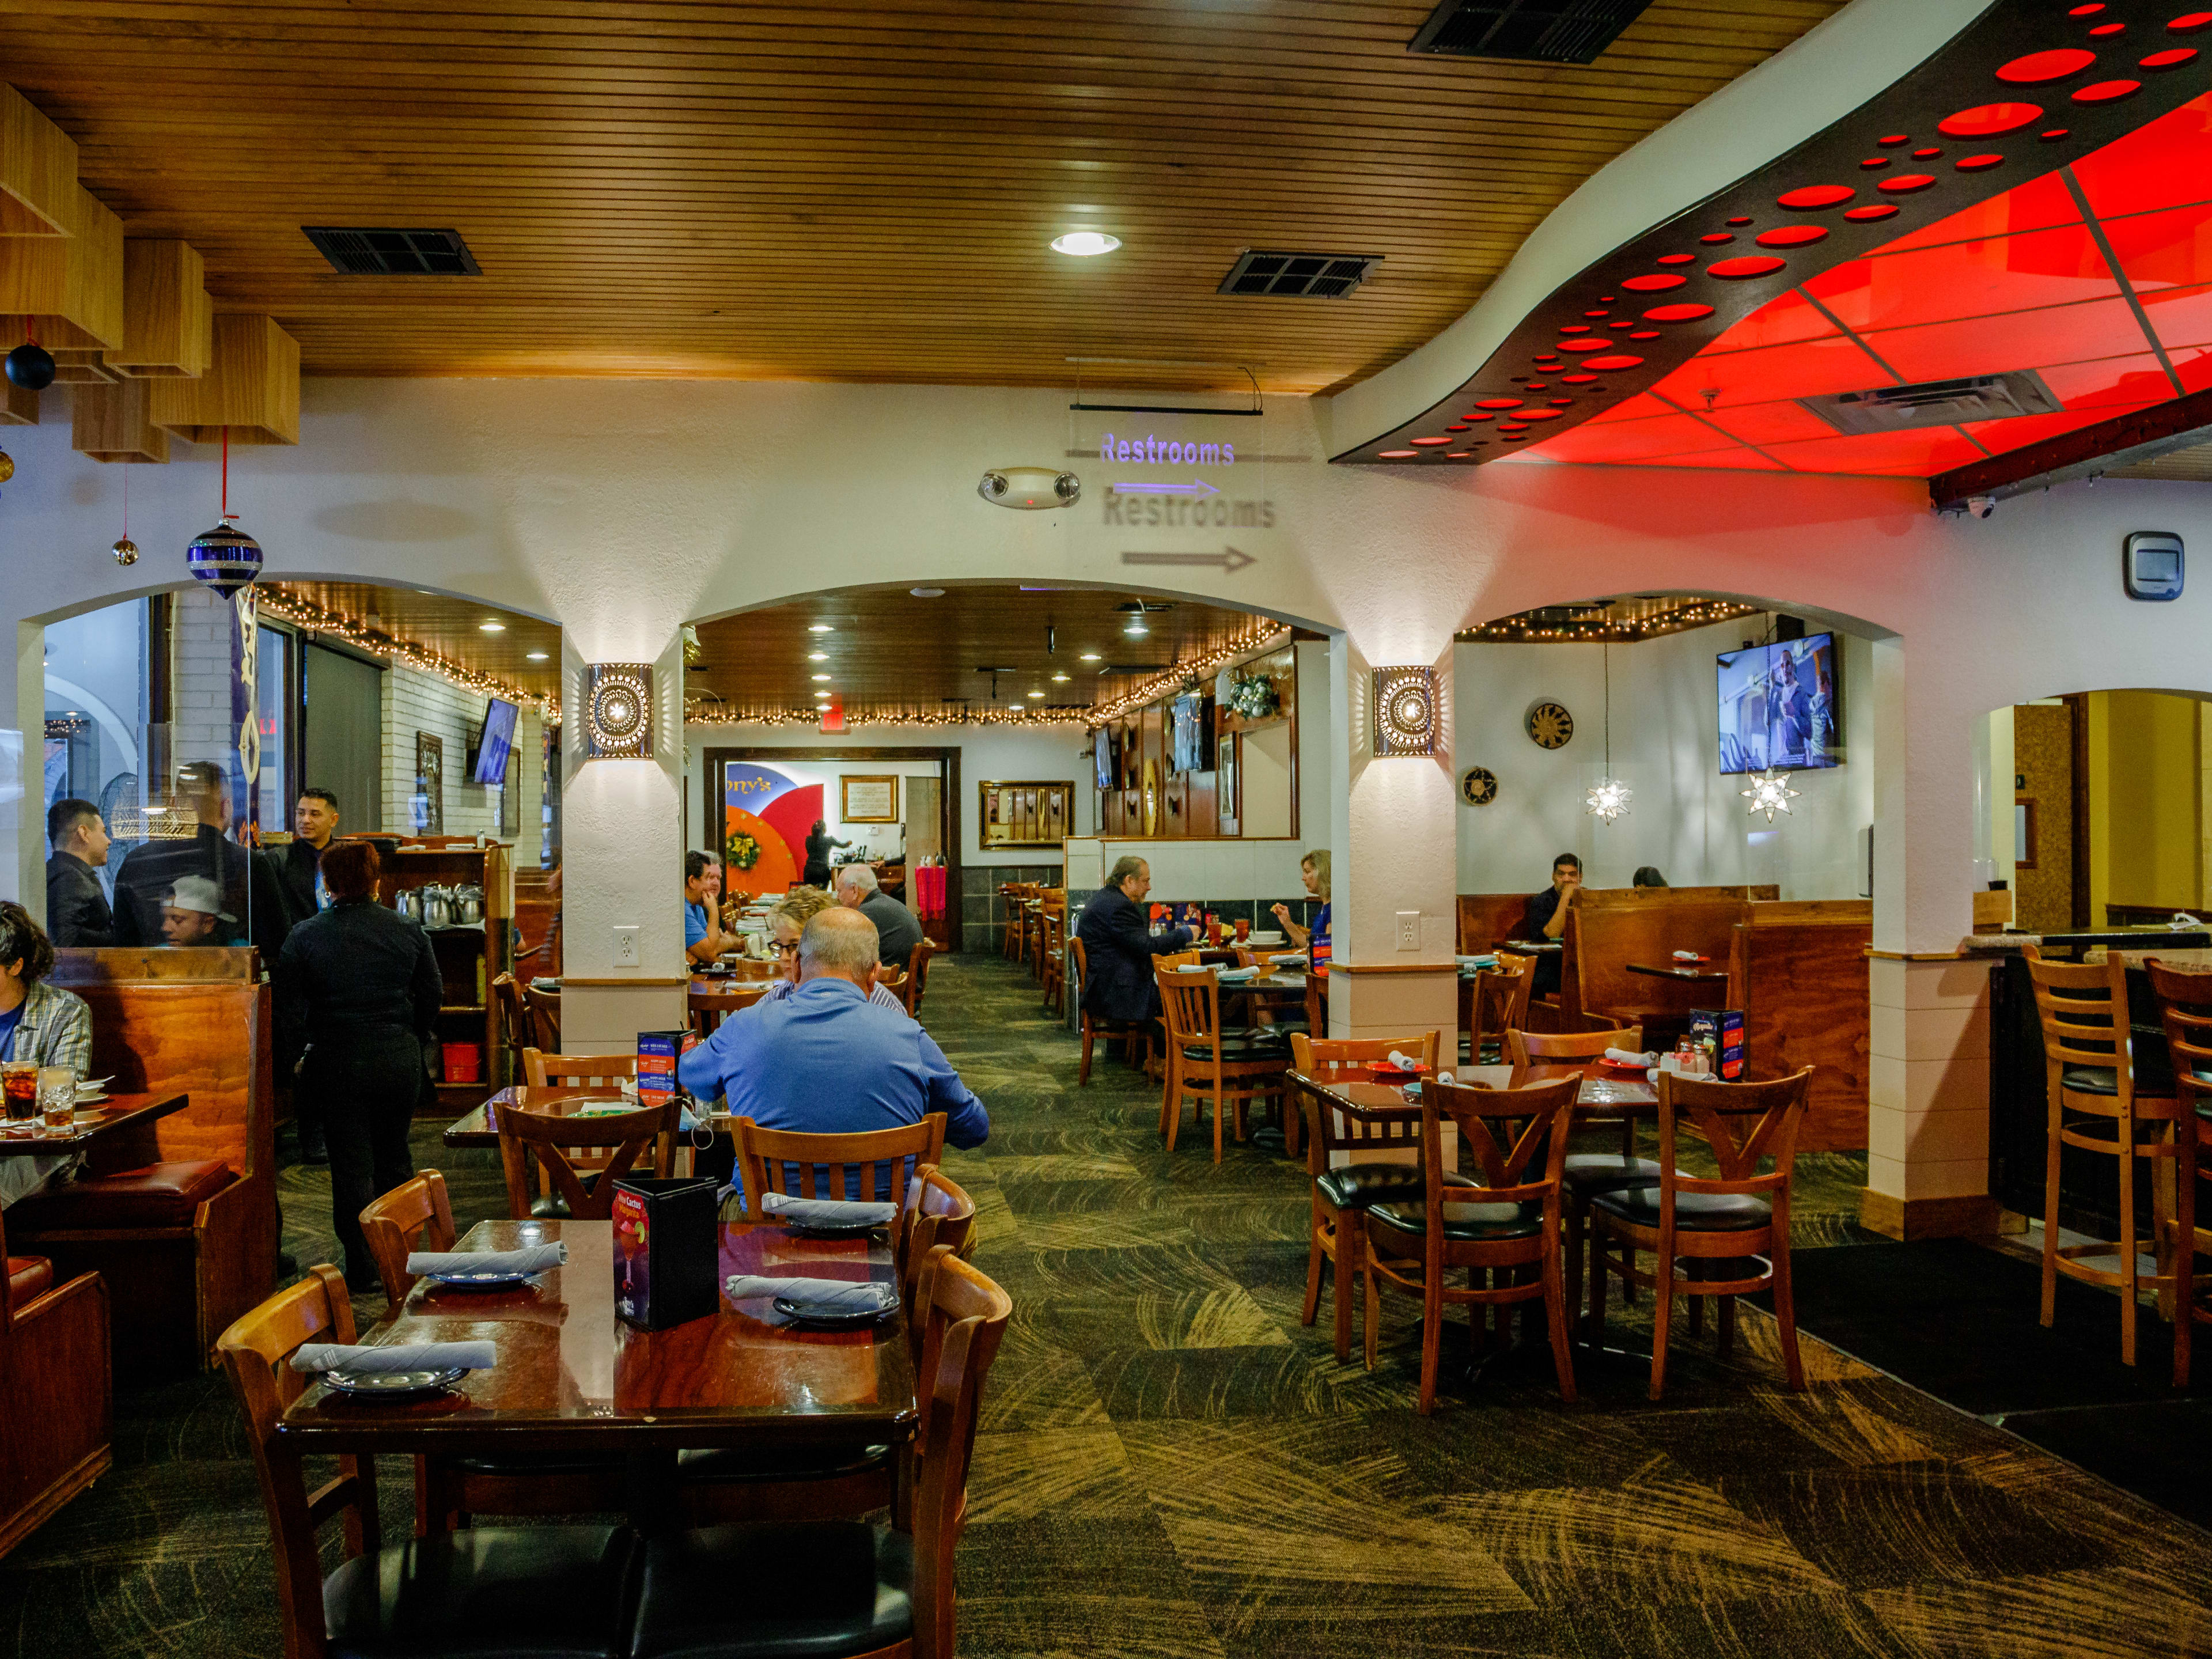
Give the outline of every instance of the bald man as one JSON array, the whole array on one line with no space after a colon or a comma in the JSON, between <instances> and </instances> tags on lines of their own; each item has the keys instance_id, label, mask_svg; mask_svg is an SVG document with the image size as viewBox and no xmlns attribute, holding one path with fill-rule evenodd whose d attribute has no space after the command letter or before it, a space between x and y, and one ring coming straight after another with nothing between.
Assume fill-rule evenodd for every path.
<instances>
[{"instance_id":1,"label":"bald man","mask_svg":"<svg viewBox=\"0 0 2212 1659\"><path fill-rule=\"evenodd\" d=\"M732 1116L748 1116L764 1127L816 1133L859 1133L919 1123L928 1113L945 1114L947 1142L960 1149L982 1145L990 1129L987 1111L927 1033L902 1012L872 1004L869 998L878 944L875 926L857 909L834 908L807 921L799 940L799 983L793 993L725 1020L709 1040L682 1058L678 1075L684 1087L704 1099L723 1095Z\"/></svg>"}]
</instances>

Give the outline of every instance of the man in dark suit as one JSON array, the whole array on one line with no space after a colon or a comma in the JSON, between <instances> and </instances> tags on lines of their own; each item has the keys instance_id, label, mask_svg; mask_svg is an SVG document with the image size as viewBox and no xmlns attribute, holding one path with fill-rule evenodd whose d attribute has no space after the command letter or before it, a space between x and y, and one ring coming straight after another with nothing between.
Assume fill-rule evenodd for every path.
<instances>
[{"instance_id":1,"label":"man in dark suit","mask_svg":"<svg viewBox=\"0 0 2212 1659\"><path fill-rule=\"evenodd\" d=\"M1084 905L1076 934L1085 947L1086 972L1081 1006L1096 1018L1133 1023L1158 1016L1161 1006L1152 957L1187 949L1194 936L1192 930L1176 927L1157 937L1150 933L1144 900L1152 888L1148 864L1139 857L1124 856L1116 862L1105 884Z\"/></svg>"},{"instance_id":2,"label":"man in dark suit","mask_svg":"<svg viewBox=\"0 0 2212 1659\"><path fill-rule=\"evenodd\" d=\"M53 852L47 866L47 932L54 945L64 947L99 947L114 945L114 921L108 900L95 872L106 864L111 842L96 805L86 799L67 797L56 800L48 813L48 836Z\"/></svg>"}]
</instances>

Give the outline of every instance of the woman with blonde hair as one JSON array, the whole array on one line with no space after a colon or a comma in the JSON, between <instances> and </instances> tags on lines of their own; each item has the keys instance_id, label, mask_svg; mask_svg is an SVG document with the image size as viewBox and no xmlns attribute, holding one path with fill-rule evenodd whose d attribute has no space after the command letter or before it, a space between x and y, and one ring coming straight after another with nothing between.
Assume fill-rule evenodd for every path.
<instances>
[{"instance_id":1,"label":"woman with blonde hair","mask_svg":"<svg viewBox=\"0 0 2212 1659\"><path fill-rule=\"evenodd\" d=\"M777 953L780 979L753 1007L787 997L796 991L799 980L799 942L806 923L817 915L836 906L832 895L817 886L793 886L769 911L769 927ZM905 1012L904 1005L897 996L878 983L872 986L867 1000Z\"/></svg>"},{"instance_id":2,"label":"woman with blonde hair","mask_svg":"<svg viewBox=\"0 0 2212 1659\"><path fill-rule=\"evenodd\" d=\"M1326 848L1310 850L1301 860L1300 869L1309 896L1323 901L1310 928L1293 921L1286 905L1278 902L1271 911L1284 929L1293 947L1303 950L1316 945L1327 950L1331 945L1331 854Z\"/></svg>"}]
</instances>

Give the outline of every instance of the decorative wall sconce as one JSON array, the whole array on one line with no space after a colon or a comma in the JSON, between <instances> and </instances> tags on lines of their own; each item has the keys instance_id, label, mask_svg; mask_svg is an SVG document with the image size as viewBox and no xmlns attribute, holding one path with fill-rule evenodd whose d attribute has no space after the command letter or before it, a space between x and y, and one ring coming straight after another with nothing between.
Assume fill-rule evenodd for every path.
<instances>
[{"instance_id":1,"label":"decorative wall sconce","mask_svg":"<svg viewBox=\"0 0 2212 1659\"><path fill-rule=\"evenodd\" d=\"M648 663L605 663L588 665L585 673L585 761L609 758L650 759L653 753L653 665Z\"/></svg>"},{"instance_id":2,"label":"decorative wall sconce","mask_svg":"<svg viewBox=\"0 0 2212 1659\"><path fill-rule=\"evenodd\" d=\"M1372 671L1374 694L1374 751L1377 757L1432 757L1437 753L1440 738L1437 702L1437 682L1434 669L1425 666L1378 667Z\"/></svg>"}]
</instances>

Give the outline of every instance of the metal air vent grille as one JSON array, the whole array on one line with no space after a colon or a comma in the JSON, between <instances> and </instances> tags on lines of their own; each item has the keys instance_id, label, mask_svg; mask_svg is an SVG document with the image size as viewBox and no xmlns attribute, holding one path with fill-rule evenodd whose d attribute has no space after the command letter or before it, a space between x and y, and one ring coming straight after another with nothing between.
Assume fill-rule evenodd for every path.
<instances>
[{"instance_id":1,"label":"metal air vent grille","mask_svg":"<svg viewBox=\"0 0 2212 1659\"><path fill-rule=\"evenodd\" d=\"M1975 376L1898 386L1796 400L1840 433L1856 435L2063 411L2063 406L2034 370Z\"/></svg>"},{"instance_id":2,"label":"metal air vent grille","mask_svg":"<svg viewBox=\"0 0 2212 1659\"><path fill-rule=\"evenodd\" d=\"M458 232L450 229L302 227L303 232L338 273L350 275L481 275L479 265Z\"/></svg>"},{"instance_id":3,"label":"metal air vent grille","mask_svg":"<svg viewBox=\"0 0 2212 1659\"><path fill-rule=\"evenodd\" d=\"M1409 44L1409 52L1584 64L1593 63L1646 8L1650 0L1443 0Z\"/></svg>"},{"instance_id":4,"label":"metal air vent grille","mask_svg":"<svg viewBox=\"0 0 2212 1659\"><path fill-rule=\"evenodd\" d=\"M1240 257L1217 289L1219 294L1278 297L1343 298L1359 286L1382 256L1247 250Z\"/></svg>"}]
</instances>

